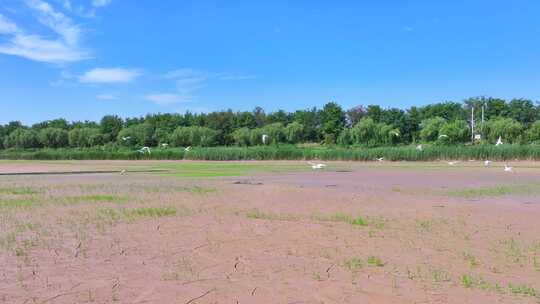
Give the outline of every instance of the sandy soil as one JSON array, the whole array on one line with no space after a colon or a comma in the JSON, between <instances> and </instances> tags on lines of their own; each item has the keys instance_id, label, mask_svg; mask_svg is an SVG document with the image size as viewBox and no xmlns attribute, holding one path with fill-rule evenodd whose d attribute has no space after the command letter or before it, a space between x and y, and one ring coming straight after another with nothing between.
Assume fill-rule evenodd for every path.
<instances>
[{"instance_id":1,"label":"sandy soil","mask_svg":"<svg viewBox=\"0 0 540 304\"><path fill-rule=\"evenodd\" d=\"M257 173L249 176L196 179L145 173L35 176L2 176L0 181L0 303L372 303L538 303L540 297L540 164L530 162L514 163L516 173L504 173L499 163L488 169L477 162L449 166L443 163L334 163L327 170L280 173ZM100 169L147 165L139 162L0 162L0 172L20 172ZM157 214L140 210L175 210L176 214ZM470 188L486 190L481 195L459 192ZM505 186L505 194L489 190Z\"/></svg>"}]
</instances>

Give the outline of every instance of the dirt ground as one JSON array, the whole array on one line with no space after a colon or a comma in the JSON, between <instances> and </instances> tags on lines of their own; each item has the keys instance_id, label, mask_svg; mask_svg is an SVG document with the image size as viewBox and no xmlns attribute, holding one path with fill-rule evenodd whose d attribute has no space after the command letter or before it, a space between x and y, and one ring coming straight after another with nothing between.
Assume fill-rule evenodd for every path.
<instances>
[{"instance_id":1,"label":"dirt ground","mask_svg":"<svg viewBox=\"0 0 540 304\"><path fill-rule=\"evenodd\" d=\"M0 176L0 303L395 303L540 303L540 163L512 162L514 173L504 172L501 162L487 168L480 162L464 162L451 166L446 163L374 163L330 162L324 170L312 170L303 162L236 162L221 168L219 163L190 163L185 167L177 162L86 161L82 162L18 162L0 161L0 173L105 170L128 170L124 173ZM210 170L216 165L211 177L195 177L183 174L182 170ZM132 172L157 166L173 168L171 173ZM235 167L250 166L248 170L224 172Z\"/></svg>"}]
</instances>

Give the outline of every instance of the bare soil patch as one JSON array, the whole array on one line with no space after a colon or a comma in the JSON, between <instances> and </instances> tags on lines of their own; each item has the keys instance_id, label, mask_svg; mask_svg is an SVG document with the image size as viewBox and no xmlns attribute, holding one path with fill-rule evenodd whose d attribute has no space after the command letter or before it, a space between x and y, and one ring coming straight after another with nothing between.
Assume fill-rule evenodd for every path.
<instances>
[{"instance_id":1,"label":"bare soil patch","mask_svg":"<svg viewBox=\"0 0 540 304\"><path fill-rule=\"evenodd\" d=\"M540 186L540 165L533 162L514 162L515 173L504 173L500 162L487 169L479 162L465 162L452 167L444 163L329 163L327 170L312 170L302 162L240 162L236 163L86 161L82 162L0 162L0 172L96 170L127 170L127 174L24 176L0 176L0 303L404 303L539 303L540 294L540 199L534 185ZM129 170L170 167L175 174L134 173ZM205 175L196 175L196 170L206 171Z\"/></svg>"}]
</instances>

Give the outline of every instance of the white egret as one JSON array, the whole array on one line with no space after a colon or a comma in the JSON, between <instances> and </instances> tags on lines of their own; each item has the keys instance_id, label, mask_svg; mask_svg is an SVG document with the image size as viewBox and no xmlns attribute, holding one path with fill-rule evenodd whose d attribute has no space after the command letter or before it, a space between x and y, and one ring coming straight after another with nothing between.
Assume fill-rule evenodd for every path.
<instances>
[{"instance_id":1,"label":"white egret","mask_svg":"<svg viewBox=\"0 0 540 304\"><path fill-rule=\"evenodd\" d=\"M267 142L269 137L267 134L263 134L262 137L262 141L263 145L266 145Z\"/></svg>"},{"instance_id":2,"label":"white egret","mask_svg":"<svg viewBox=\"0 0 540 304\"><path fill-rule=\"evenodd\" d=\"M161 147L166 148L170 145L167 143L163 143L162 142Z\"/></svg>"},{"instance_id":3,"label":"white egret","mask_svg":"<svg viewBox=\"0 0 540 304\"><path fill-rule=\"evenodd\" d=\"M421 144L416 146L416 150L421 151L423 150L423 146Z\"/></svg>"},{"instance_id":4,"label":"white egret","mask_svg":"<svg viewBox=\"0 0 540 304\"><path fill-rule=\"evenodd\" d=\"M382 158L377 158L375 159L379 162L382 162L384 159L384 157L380 157Z\"/></svg>"},{"instance_id":5,"label":"white egret","mask_svg":"<svg viewBox=\"0 0 540 304\"><path fill-rule=\"evenodd\" d=\"M189 146L185 148L184 147L184 151L187 152L191 151L191 146Z\"/></svg>"},{"instance_id":6,"label":"white egret","mask_svg":"<svg viewBox=\"0 0 540 304\"><path fill-rule=\"evenodd\" d=\"M131 137L129 136L125 137L122 137L123 142L124 141L127 141L131 139Z\"/></svg>"},{"instance_id":7,"label":"white egret","mask_svg":"<svg viewBox=\"0 0 540 304\"><path fill-rule=\"evenodd\" d=\"M395 135L393 136L399 137L400 136L399 132L395 131L391 131L390 134Z\"/></svg>"},{"instance_id":8,"label":"white egret","mask_svg":"<svg viewBox=\"0 0 540 304\"><path fill-rule=\"evenodd\" d=\"M308 162L308 163L312 168L312 169L316 170L318 169L322 169L327 166L325 165L327 164L318 163Z\"/></svg>"},{"instance_id":9,"label":"white egret","mask_svg":"<svg viewBox=\"0 0 540 304\"><path fill-rule=\"evenodd\" d=\"M139 150L138 151L139 153L144 154L146 153L151 154L151 149L149 147L145 146L146 147L143 147Z\"/></svg>"},{"instance_id":10,"label":"white egret","mask_svg":"<svg viewBox=\"0 0 540 304\"><path fill-rule=\"evenodd\" d=\"M513 172L513 167L511 167L506 164L504 166L504 172Z\"/></svg>"},{"instance_id":11,"label":"white egret","mask_svg":"<svg viewBox=\"0 0 540 304\"><path fill-rule=\"evenodd\" d=\"M458 163L460 162L458 161L451 161L447 163L449 164L447 165L453 166Z\"/></svg>"},{"instance_id":12,"label":"white egret","mask_svg":"<svg viewBox=\"0 0 540 304\"><path fill-rule=\"evenodd\" d=\"M498 146L503 144L502 139L502 138L500 135L495 145Z\"/></svg>"},{"instance_id":13,"label":"white egret","mask_svg":"<svg viewBox=\"0 0 540 304\"><path fill-rule=\"evenodd\" d=\"M484 162L484 166L487 167L489 167L491 165L492 161L488 160L485 160Z\"/></svg>"},{"instance_id":14,"label":"white egret","mask_svg":"<svg viewBox=\"0 0 540 304\"><path fill-rule=\"evenodd\" d=\"M448 135L444 134L440 134L442 135L439 135L438 139L439 137L439 139L444 138L448 138Z\"/></svg>"},{"instance_id":15,"label":"white egret","mask_svg":"<svg viewBox=\"0 0 540 304\"><path fill-rule=\"evenodd\" d=\"M125 175L126 174L126 170L121 170L120 175Z\"/></svg>"}]
</instances>

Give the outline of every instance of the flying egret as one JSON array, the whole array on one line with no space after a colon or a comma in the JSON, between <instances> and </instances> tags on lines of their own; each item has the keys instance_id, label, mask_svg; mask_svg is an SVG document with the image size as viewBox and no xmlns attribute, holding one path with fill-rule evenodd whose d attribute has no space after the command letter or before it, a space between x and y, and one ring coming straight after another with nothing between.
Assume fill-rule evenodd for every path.
<instances>
[{"instance_id":1,"label":"flying egret","mask_svg":"<svg viewBox=\"0 0 540 304\"><path fill-rule=\"evenodd\" d=\"M377 158L375 159L379 162L382 162L384 159L384 157L380 157L382 158Z\"/></svg>"},{"instance_id":2,"label":"flying egret","mask_svg":"<svg viewBox=\"0 0 540 304\"><path fill-rule=\"evenodd\" d=\"M506 164L504 166L504 172L513 172L513 167L511 167Z\"/></svg>"},{"instance_id":3,"label":"flying egret","mask_svg":"<svg viewBox=\"0 0 540 304\"><path fill-rule=\"evenodd\" d=\"M167 143L163 143L160 145L164 148L168 147L169 144Z\"/></svg>"},{"instance_id":4,"label":"flying egret","mask_svg":"<svg viewBox=\"0 0 540 304\"><path fill-rule=\"evenodd\" d=\"M122 140L125 141L129 140L132 138L129 136L125 137L122 137Z\"/></svg>"},{"instance_id":5,"label":"flying egret","mask_svg":"<svg viewBox=\"0 0 540 304\"><path fill-rule=\"evenodd\" d=\"M126 170L121 170L120 175L125 175L126 174Z\"/></svg>"},{"instance_id":6,"label":"flying egret","mask_svg":"<svg viewBox=\"0 0 540 304\"><path fill-rule=\"evenodd\" d=\"M267 142L269 137L267 134L263 134L262 137L262 141L263 145L266 145Z\"/></svg>"},{"instance_id":7,"label":"flying egret","mask_svg":"<svg viewBox=\"0 0 540 304\"><path fill-rule=\"evenodd\" d=\"M442 135L439 135L438 139L439 137L439 139L444 138L448 138L448 135L444 134L440 134Z\"/></svg>"},{"instance_id":8,"label":"flying egret","mask_svg":"<svg viewBox=\"0 0 540 304\"><path fill-rule=\"evenodd\" d=\"M308 163L312 168L312 169L316 170L318 169L322 169L327 166L325 165L327 164L318 163L308 162Z\"/></svg>"},{"instance_id":9,"label":"flying egret","mask_svg":"<svg viewBox=\"0 0 540 304\"><path fill-rule=\"evenodd\" d=\"M144 154L146 153L151 154L151 151L149 147L145 146L146 147L143 147L139 150L138 151L139 153Z\"/></svg>"},{"instance_id":10,"label":"flying egret","mask_svg":"<svg viewBox=\"0 0 540 304\"><path fill-rule=\"evenodd\" d=\"M492 161L488 160L485 160L484 162L484 166L487 167L489 167L491 165Z\"/></svg>"},{"instance_id":11,"label":"flying egret","mask_svg":"<svg viewBox=\"0 0 540 304\"><path fill-rule=\"evenodd\" d=\"M498 146L503 144L502 139L502 138L500 135L495 145Z\"/></svg>"},{"instance_id":12,"label":"flying egret","mask_svg":"<svg viewBox=\"0 0 540 304\"><path fill-rule=\"evenodd\" d=\"M423 146L421 144L416 146L416 150L421 151L423 150Z\"/></svg>"},{"instance_id":13,"label":"flying egret","mask_svg":"<svg viewBox=\"0 0 540 304\"><path fill-rule=\"evenodd\" d=\"M451 161L447 163L449 164L447 165L453 166L458 163L460 162L458 161Z\"/></svg>"},{"instance_id":14,"label":"flying egret","mask_svg":"<svg viewBox=\"0 0 540 304\"><path fill-rule=\"evenodd\" d=\"M189 146L185 148L184 149L185 152L189 152L191 150L191 146Z\"/></svg>"}]
</instances>

